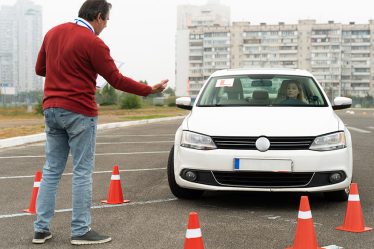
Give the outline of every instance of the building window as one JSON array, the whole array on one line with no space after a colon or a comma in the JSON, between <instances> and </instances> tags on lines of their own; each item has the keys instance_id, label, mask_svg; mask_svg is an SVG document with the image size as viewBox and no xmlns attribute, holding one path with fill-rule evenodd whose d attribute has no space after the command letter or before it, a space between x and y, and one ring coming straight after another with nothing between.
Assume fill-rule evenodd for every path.
<instances>
[{"instance_id":1,"label":"building window","mask_svg":"<svg viewBox=\"0 0 374 249\"><path fill-rule=\"evenodd\" d=\"M368 30L355 30L351 31L351 34L357 36L368 36L370 35L370 31Z\"/></svg>"}]
</instances>

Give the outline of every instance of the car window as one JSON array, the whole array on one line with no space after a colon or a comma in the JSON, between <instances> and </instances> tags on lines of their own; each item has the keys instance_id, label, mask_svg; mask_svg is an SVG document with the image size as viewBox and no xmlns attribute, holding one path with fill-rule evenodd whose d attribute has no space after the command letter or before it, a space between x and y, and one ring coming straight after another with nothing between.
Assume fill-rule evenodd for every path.
<instances>
[{"instance_id":1,"label":"car window","mask_svg":"<svg viewBox=\"0 0 374 249\"><path fill-rule=\"evenodd\" d=\"M273 75L242 75L236 76L212 77L207 84L202 93L198 101L198 106L305 106L327 106L327 103L321 92L322 91L311 77L297 76Z\"/></svg>"}]
</instances>

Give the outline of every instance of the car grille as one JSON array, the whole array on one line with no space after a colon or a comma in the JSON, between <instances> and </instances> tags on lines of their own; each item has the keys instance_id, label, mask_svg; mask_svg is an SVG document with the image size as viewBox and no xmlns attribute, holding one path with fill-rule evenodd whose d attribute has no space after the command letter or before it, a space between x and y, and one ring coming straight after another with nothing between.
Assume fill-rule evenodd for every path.
<instances>
[{"instance_id":1,"label":"car grille","mask_svg":"<svg viewBox=\"0 0 374 249\"><path fill-rule=\"evenodd\" d=\"M308 150L315 137L267 137L270 142L270 146L269 150ZM231 137L213 136L212 138L218 149L229 149L250 150L257 150L255 144L258 137Z\"/></svg>"},{"instance_id":2,"label":"car grille","mask_svg":"<svg viewBox=\"0 0 374 249\"><path fill-rule=\"evenodd\" d=\"M299 187L308 185L311 180L313 176L313 173L300 173L278 172L228 172L214 171L213 174L217 182L222 185L236 186L257 187Z\"/></svg>"}]
</instances>

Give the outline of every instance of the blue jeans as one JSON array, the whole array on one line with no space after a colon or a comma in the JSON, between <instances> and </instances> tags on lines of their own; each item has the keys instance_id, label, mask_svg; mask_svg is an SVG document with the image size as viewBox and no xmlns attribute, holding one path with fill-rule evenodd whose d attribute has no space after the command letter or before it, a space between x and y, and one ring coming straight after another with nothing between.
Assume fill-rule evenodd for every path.
<instances>
[{"instance_id":1,"label":"blue jeans","mask_svg":"<svg viewBox=\"0 0 374 249\"><path fill-rule=\"evenodd\" d=\"M45 150L46 156L46 161L43 168L42 179L36 203L37 218L33 225L36 232L42 232L49 231L50 223L55 211L56 194L59 182L64 171L70 150L73 161L72 169L73 173L72 182L72 209L71 236L79 236L84 234L89 231L91 222L92 188L92 173L94 168L96 137L97 118L85 116L77 113L71 112L61 108L49 108L44 111L45 120L46 142Z\"/></svg>"}]
</instances>

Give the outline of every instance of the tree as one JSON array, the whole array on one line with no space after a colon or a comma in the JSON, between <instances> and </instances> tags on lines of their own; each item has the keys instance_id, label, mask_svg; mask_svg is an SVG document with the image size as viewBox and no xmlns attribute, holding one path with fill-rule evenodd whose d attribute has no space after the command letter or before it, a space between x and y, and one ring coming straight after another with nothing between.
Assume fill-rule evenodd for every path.
<instances>
[{"instance_id":1,"label":"tree","mask_svg":"<svg viewBox=\"0 0 374 249\"><path fill-rule=\"evenodd\" d=\"M100 104L103 105L112 105L117 103L117 94L114 88L107 84L102 90L101 95L101 99L102 97Z\"/></svg>"},{"instance_id":2,"label":"tree","mask_svg":"<svg viewBox=\"0 0 374 249\"><path fill-rule=\"evenodd\" d=\"M141 80L138 82L148 85L148 82L145 80Z\"/></svg>"},{"instance_id":3,"label":"tree","mask_svg":"<svg viewBox=\"0 0 374 249\"><path fill-rule=\"evenodd\" d=\"M175 96L175 91L170 87L168 87L164 92L164 93L169 95L170 96Z\"/></svg>"}]
</instances>

